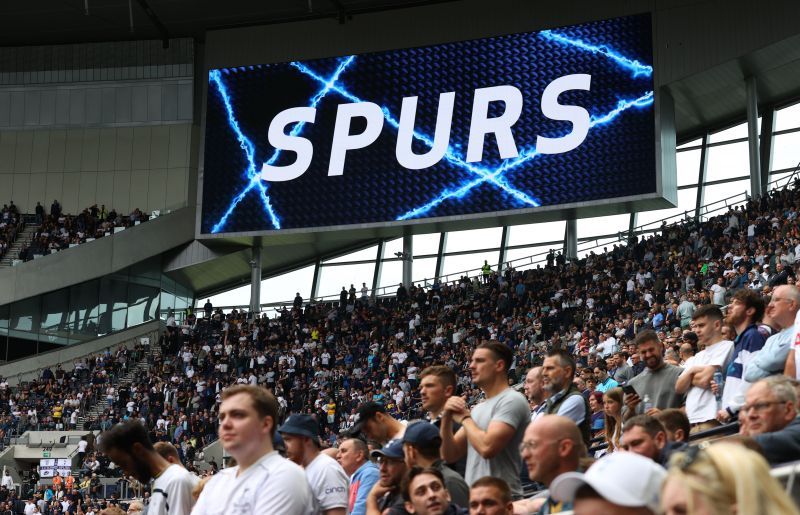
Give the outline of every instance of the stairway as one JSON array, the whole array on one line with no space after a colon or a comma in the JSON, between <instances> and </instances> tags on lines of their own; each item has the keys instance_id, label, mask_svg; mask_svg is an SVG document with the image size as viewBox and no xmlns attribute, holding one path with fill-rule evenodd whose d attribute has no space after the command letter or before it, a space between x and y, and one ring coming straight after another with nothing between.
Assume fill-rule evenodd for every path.
<instances>
[{"instance_id":1,"label":"stairway","mask_svg":"<svg viewBox=\"0 0 800 515\"><path fill-rule=\"evenodd\" d=\"M38 230L38 225L35 223L26 223L23 231L19 233L14 241L10 246L7 252L0 261L0 267L7 267L12 266L15 260L17 260L22 249L28 246L33 238L34 233Z\"/></svg>"},{"instance_id":2,"label":"stairway","mask_svg":"<svg viewBox=\"0 0 800 515\"><path fill-rule=\"evenodd\" d=\"M152 342L150 348L150 352L134 366L128 370L126 374L117 378L112 384L117 391L121 385L131 385L136 378L148 377L149 373L150 361L160 356L161 352L160 345L156 342ZM97 401L78 416L78 428L83 428L86 421L99 419L104 411L108 409L108 403L104 393L99 397Z\"/></svg>"}]
</instances>

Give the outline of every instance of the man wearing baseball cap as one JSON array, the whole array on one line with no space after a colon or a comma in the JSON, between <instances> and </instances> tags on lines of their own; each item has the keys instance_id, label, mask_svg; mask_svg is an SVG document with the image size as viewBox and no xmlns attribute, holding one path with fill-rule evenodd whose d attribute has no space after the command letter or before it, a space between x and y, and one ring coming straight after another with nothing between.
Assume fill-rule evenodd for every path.
<instances>
[{"instance_id":1,"label":"man wearing baseball cap","mask_svg":"<svg viewBox=\"0 0 800 515\"><path fill-rule=\"evenodd\" d=\"M313 416L305 414L295 414L290 416L278 430L285 444L287 457L294 462L304 468L307 480L311 488L313 495L315 513L319 513L327 515L344 515L348 504L348 492L349 480L342 466L335 460L329 456L320 452L320 440L318 432L319 424Z\"/></svg>"},{"instance_id":2,"label":"man wearing baseball cap","mask_svg":"<svg viewBox=\"0 0 800 515\"><path fill-rule=\"evenodd\" d=\"M435 469L442 473L444 484L450 495L452 502L461 507L467 507L469 500L469 488L461 475L444 464L440 457L441 438L439 428L425 420L412 423L408 426L402 439L406 465L410 471L413 466Z\"/></svg>"},{"instance_id":3,"label":"man wearing baseball cap","mask_svg":"<svg viewBox=\"0 0 800 515\"><path fill-rule=\"evenodd\" d=\"M550 496L564 502L572 502L575 515L585 515L599 513L612 513L616 515L653 515L659 512L659 501L661 486L666 476L666 471L652 460L630 452L616 452L599 460L590 467L586 473L572 472L565 473L557 477L550 486Z\"/></svg>"},{"instance_id":4,"label":"man wearing baseball cap","mask_svg":"<svg viewBox=\"0 0 800 515\"><path fill-rule=\"evenodd\" d=\"M379 463L380 479L372 489L367 498L367 513L380 513L386 515L401 515L405 513L403 493L401 487L401 482L407 471L404 459L403 444L399 439L388 442L385 447L371 452L371 458Z\"/></svg>"},{"instance_id":5,"label":"man wearing baseball cap","mask_svg":"<svg viewBox=\"0 0 800 515\"><path fill-rule=\"evenodd\" d=\"M355 436L359 433L363 433L367 439L377 442L383 445L392 440L400 439L402 437L406 427L404 423L393 418L387 411L385 407L382 403L369 401L360 405L357 411L354 424L348 432L350 436Z\"/></svg>"}]
</instances>

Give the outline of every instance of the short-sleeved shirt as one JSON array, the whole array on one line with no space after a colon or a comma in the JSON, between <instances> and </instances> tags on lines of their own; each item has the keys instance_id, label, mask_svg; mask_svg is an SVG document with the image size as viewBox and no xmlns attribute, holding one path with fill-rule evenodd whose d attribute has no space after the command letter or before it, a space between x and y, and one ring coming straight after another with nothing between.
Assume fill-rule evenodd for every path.
<instances>
[{"instance_id":1,"label":"short-sleeved shirt","mask_svg":"<svg viewBox=\"0 0 800 515\"><path fill-rule=\"evenodd\" d=\"M306 476L314 498L315 513L322 512L335 508L347 508L348 500L349 479L344 470L338 462L326 454L321 453L305 467Z\"/></svg>"},{"instance_id":2,"label":"short-sleeved shirt","mask_svg":"<svg viewBox=\"0 0 800 515\"><path fill-rule=\"evenodd\" d=\"M686 410L690 423L700 423L716 419L717 409L716 399L712 390L691 386L687 393ZM722 371L726 370L732 358L734 343L729 340L723 340L706 348L686 361L684 373L688 373L689 369L695 366L706 366L711 365L720 367Z\"/></svg>"},{"instance_id":3,"label":"short-sleeved shirt","mask_svg":"<svg viewBox=\"0 0 800 515\"><path fill-rule=\"evenodd\" d=\"M637 414L644 414L644 397L648 396L654 407L660 409L679 408L683 405L685 397L674 390L678 378L684 370L680 367L666 363L656 371L647 368L628 382L636 391L641 400L636 409Z\"/></svg>"},{"instance_id":4,"label":"short-sleeved shirt","mask_svg":"<svg viewBox=\"0 0 800 515\"><path fill-rule=\"evenodd\" d=\"M216 474L205 486L193 510L191 515L256 515L278 513L305 515L313 513L313 501L311 491L302 468L279 455L275 450L264 456L237 477L239 466L225 469Z\"/></svg>"},{"instance_id":5,"label":"short-sleeved shirt","mask_svg":"<svg viewBox=\"0 0 800 515\"><path fill-rule=\"evenodd\" d=\"M151 499L148 509L149 515L181 515L190 513L194 502L192 491L199 480L198 478L179 465L173 464L166 469L155 479L151 493Z\"/></svg>"},{"instance_id":6,"label":"short-sleeved shirt","mask_svg":"<svg viewBox=\"0 0 800 515\"><path fill-rule=\"evenodd\" d=\"M527 401L522 394L509 388L499 394L482 402L473 408L471 414L474 422L481 430L486 431L492 421L503 422L514 428L515 432L511 439L494 458L486 459L480 456L473 446L468 444L465 480L470 485L484 476L491 476L501 478L508 483L514 496L519 497L522 493L519 476L521 465L521 457L518 449L530 419L530 409Z\"/></svg>"}]
</instances>

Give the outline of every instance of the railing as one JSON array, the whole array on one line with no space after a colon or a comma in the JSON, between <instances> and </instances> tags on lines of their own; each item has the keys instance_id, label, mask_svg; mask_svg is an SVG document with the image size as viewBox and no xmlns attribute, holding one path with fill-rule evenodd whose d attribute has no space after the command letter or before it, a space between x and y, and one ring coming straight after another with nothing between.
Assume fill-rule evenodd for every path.
<instances>
[{"instance_id":1,"label":"railing","mask_svg":"<svg viewBox=\"0 0 800 515\"><path fill-rule=\"evenodd\" d=\"M602 247L622 242L626 243L635 235L655 234L664 229L695 218L695 209L637 226L631 231L622 231L615 234L602 235L578 243L578 253L586 253ZM697 211L701 220L706 220L714 214L721 214L731 208L748 202L752 197L745 191L710 203L700 207ZM473 280L482 274L482 268L474 268L460 272L447 274L436 278L429 278L413 281L414 285L428 287L437 283L455 285L464 275ZM504 262L505 268L523 269L546 263L549 251L543 251L533 255ZM800 162L789 175L773 180L766 185L768 190L788 187L795 178L800 178ZM375 298L391 297L395 295L397 287L393 285L380 287L370 291L370 297ZM282 308L293 304L293 300L288 300L260 304L261 312L275 312ZM312 299L304 301L304 305L310 302L319 303L338 303L339 293L330 295L317 296ZM249 305L238 304L218 307L226 313L234 309L241 310L249 310ZM197 306L197 311L202 312L201 306ZM356 299L360 298L359 291Z\"/></svg>"}]
</instances>

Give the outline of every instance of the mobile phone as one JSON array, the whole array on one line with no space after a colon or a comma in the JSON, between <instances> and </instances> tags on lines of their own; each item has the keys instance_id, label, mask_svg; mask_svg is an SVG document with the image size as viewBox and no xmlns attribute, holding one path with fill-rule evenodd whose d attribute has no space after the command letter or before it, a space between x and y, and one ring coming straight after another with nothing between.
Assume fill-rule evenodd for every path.
<instances>
[{"instance_id":1,"label":"mobile phone","mask_svg":"<svg viewBox=\"0 0 800 515\"><path fill-rule=\"evenodd\" d=\"M634 387L628 384L627 384L622 387L625 394L638 395Z\"/></svg>"}]
</instances>

